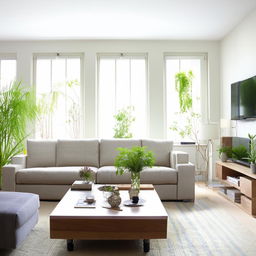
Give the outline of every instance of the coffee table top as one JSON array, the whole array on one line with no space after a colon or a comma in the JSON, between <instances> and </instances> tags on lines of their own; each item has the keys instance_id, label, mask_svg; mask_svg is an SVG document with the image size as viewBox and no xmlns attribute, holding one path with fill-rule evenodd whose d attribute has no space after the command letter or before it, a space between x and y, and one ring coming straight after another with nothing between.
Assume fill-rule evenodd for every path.
<instances>
[{"instance_id":1,"label":"coffee table top","mask_svg":"<svg viewBox=\"0 0 256 256\"><path fill-rule=\"evenodd\" d=\"M103 208L102 206L109 206L104 197L103 192L98 190L98 186L99 187L103 185L93 185L92 191L73 191L69 190L64 196L50 215L50 218L53 219L57 218L59 219L63 218L66 219L73 218L84 219L82 218L91 219L112 218L131 219L129 218L136 219L167 219L168 217L167 213L158 195L155 190L140 190L139 197L145 200L145 205L138 207L128 207L123 205L124 201L129 199L128 190L120 190L120 194L122 201L120 207L123 211L118 211L116 210ZM93 194L96 200L96 208L73 208L79 199L86 198L86 196Z\"/></svg>"}]
</instances>

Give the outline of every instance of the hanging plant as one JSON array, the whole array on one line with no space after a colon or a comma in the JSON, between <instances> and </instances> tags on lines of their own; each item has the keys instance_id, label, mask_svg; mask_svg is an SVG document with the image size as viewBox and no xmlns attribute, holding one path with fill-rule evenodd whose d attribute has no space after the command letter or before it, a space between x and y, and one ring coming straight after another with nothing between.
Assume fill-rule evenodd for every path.
<instances>
[{"instance_id":1,"label":"hanging plant","mask_svg":"<svg viewBox=\"0 0 256 256\"><path fill-rule=\"evenodd\" d=\"M192 109L192 81L194 76L192 71L191 70L186 73L187 72L180 72L176 73L175 78L175 88L179 95L179 99L180 109L181 113L184 113L191 109Z\"/></svg>"}]
</instances>

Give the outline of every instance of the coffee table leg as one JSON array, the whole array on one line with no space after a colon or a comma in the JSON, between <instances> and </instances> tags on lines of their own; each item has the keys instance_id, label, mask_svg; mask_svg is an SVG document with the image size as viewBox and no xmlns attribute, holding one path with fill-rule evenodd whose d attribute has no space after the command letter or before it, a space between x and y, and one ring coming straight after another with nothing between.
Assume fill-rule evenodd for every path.
<instances>
[{"instance_id":1,"label":"coffee table leg","mask_svg":"<svg viewBox=\"0 0 256 256\"><path fill-rule=\"evenodd\" d=\"M73 251L74 249L74 241L72 239L68 239L67 242L67 250L69 251Z\"/></svg>"},{"instance_id":2,"label":"coffee table leg","mask_svg":"<svg viewBox=\"0 0 256 256\"><path fill-rule=\"evenodd\" d=\"M150 240L148 239L144 239L143 242L144 252L149 252L150 250Z\"/></svg>"}]
</instances>

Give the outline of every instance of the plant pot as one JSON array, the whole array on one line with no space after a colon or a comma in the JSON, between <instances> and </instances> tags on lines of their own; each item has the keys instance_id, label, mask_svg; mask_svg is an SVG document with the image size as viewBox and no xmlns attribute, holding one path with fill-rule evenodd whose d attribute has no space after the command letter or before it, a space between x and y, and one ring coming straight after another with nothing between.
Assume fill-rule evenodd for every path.
<instances>
[{"instance_id":1,"label":"plant pot","mask_svg":"<svg viewBox=\"0 0 256 256\"><path fill-rule=\"evenodd\" d=\"M228 157L226 153L224 152L223 151L220 155L220 158L222 162L226 162L228 159Z\"/></svg>"},{"instance_id":2,"label":"plant pot","mask_svg":"<svg viewBox=\"0 0 256 256\"><path fill-rule=\"evenodd\" d=\"M255 175L256 171L256 164L255 163L251 163L250 166L252 173L254 173Z\"/></svg>"},{"instance_id":3,"label":"plant pot","mask_svg":"<svg viewBox=\"0 0 256 256\"><path fill-rule=\"evenodd\" d=\"M110 197L109 196L107 200L109 204L111 207L111 208L115 208L119 207L119 206L121 203L121 198L119 194L119 192L112 192L112 195Z\"/></svg>"}]
</instances>

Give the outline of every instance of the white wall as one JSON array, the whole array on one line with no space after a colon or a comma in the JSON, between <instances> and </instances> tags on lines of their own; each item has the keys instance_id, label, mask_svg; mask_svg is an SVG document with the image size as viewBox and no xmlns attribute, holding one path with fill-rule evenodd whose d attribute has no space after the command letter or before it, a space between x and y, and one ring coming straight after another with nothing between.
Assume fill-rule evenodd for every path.
<instances>
[{"instance_id":1,"label":"white wall","mask_svg":"<svg viewBox=\"0 0 256 256\"><path fill-rule=\"evenodd\" d=\"M178 52L187 53L208 53L209 80L210 110L210 121L214 122L218 122L220 113L219 104L220 106L219 93L219 41L162 41L136 40L132 41L126 40L88 40L86 41L29 41L20 42L16 41L8 42L0 41L0 53L16 53L17 57L17 77L27 84L32 84L33 53L75 52L84 53L85 61L84 75L85 97L85 137L96 137L96 76L96 53L103 53L129 52L133 53L148 53L149 83L149 136L153 138L165 138L165 133L164 90L164 53Z\"/></svg>"},{"instance_id":2,"label":"white wall","mask_svg":"<svg viewBox=\"0 0 256 256\"><path fill-rule=\"evenodd\" d=\"M221 45L221 114L221 118L230 120L230 112L231 104L230 93L231 95L230 87L231 83L239 81L256 75L256 9L247 17L230 33L222 40ZM236 136L247 137L248 133L256 133L256 121L232 121L231 125L231 129L222 129L222 135L231 135ZM255 99L256 101L256 94Z\"/></svg>"}]
</instances>

